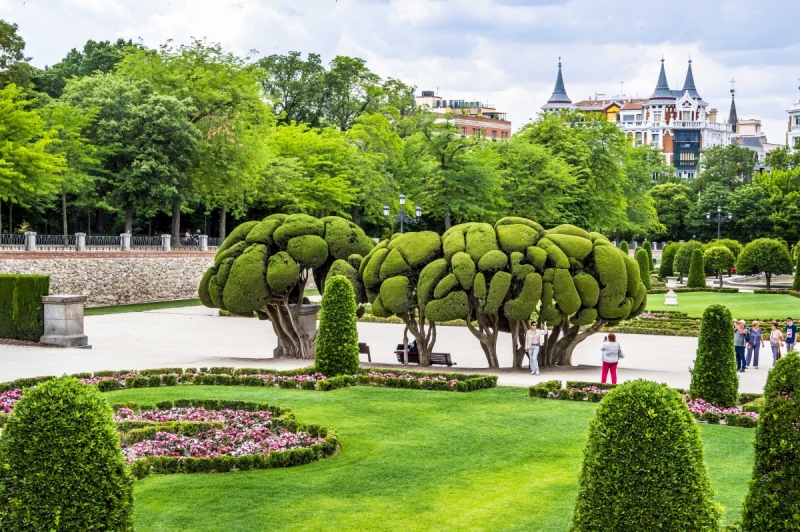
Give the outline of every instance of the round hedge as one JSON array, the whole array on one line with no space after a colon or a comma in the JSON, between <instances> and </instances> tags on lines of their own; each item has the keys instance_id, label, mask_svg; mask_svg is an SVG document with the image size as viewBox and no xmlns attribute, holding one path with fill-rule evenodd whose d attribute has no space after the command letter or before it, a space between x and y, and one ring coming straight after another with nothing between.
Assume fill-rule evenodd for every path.
<instances>
[{"instance_id":1,"label":"round hedge","mask_svg":"<svg viewBox=\"0 0 800 532\"><path fill-rule=\"evenodd\" d=\"M745 499L742 512L743 530L747 532L800 532L800 433L800 357L795 353L790 353L775 364L769 374L765 388L765 402L760 414L756 430L755 447L755 464L749 492Z\"/></svg>"},{"instance_id":2,"label":"round hedge","mask_svg":"<svg viewBox=\"0 0 800 532\"><path fill-rule=\"evenodd\" d=\"M739 383L733 346L734 336L731 313L727 308L721 305L711 305L703 312L694 368L691 370L692 376L690 388L690 395L694 398L701 398L719 407L731 407L736 405L738 401L738 389Z\"/></svg>"},{"instance_id":3,"label":"round hedge","mask_svg":"<svg viewBox=\"0 0 800 532\"><path fill-rule=\"evenodd\" d=\"M702 249L694 249L691 260L687 282L687 288L705 288L706 286L705 268Z\"/></svg>"},{"instance_id":4,"label":"round hedge","mask_svg":"<svg viewBox=\"0 0 800 532\"><path fill-rule=\"evenodd\" d=\"M126 466L110 406L96 388L66 377L47 381L27 390L4 425L0 445L0 529L34 531L132 531L132 478Z\"/></svg>"},{"instance_id":5,"label":"round hedge","mask_svg":"<svg viewBox=\"0 0 800 532\"><path fill-rule=\"evenodd\" d=\"M580 479L580 490L573 517L572 532L583 532L607 530L638 532L644 530L662 530L688 532L707 532L717 530L720 512L713 502L713 493L704 463L703 451L698 428L680 394L665 385L643 380L637 380L623 384L610 391L600 404L592 421Z\"/></svg>"},{"instance_id":6,"label":"round hedge","mask_svg":"<svg viewBox=\"0 0 800 532\"><path fill-rule=\"evenodd\" d=\"M777 239L759 238L748 243L738 257L736 262L737 274L750 275L764 273L769 275L778 274L792 274L794 267L790 254L784 244Z\"/></svg>"},{"instance_id":7,"label":"round hedge","mask_svg":"<svg viewBox=\"0 0 800 532\"><path fill-rule=\"evenodd\" d=\"M315 366L317 371L328 377L333 377L339 375L352 375L357 372L359 365L359 353L355 294L351 283L346 276L337 275L328 278L322 299L322 305L320 311L320 320L315 352Z\"/></svg>"}]
</instances>

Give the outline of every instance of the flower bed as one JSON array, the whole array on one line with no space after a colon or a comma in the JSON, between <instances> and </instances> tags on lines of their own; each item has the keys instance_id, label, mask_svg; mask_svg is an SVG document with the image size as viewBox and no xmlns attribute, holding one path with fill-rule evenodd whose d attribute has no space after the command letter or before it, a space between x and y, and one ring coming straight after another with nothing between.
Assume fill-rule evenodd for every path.
<instances>
[{"instance_id":1,"label":"flower bed","mask_svg":"<svg viewBox=\"0 0 800 532\"><path fill-rule=\"evenodd\" d=\"M682 394L692 415L699 421L714 424L718 424L722 422L727 425L751 428L756 426L759 414L756 407L751 406L759 400L751 398L759 394L743 394L739 402L745 405L729 408L718 408L702 399L692 399L684 389L677 390ZM603 398L616 385L575 381L567 381L565 387L561 386L561 381L554 380L540 383L529 388L529 397L579 401L600 402Z\"/></svg>"}]
</instances>

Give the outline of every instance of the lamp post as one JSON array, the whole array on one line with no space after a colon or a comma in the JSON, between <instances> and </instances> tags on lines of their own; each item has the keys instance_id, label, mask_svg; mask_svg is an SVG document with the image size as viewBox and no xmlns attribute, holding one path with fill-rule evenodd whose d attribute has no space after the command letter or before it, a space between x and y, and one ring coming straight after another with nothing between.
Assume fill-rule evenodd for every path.
<instances>
[{"instance_id":1,"label":"lamp post","mask_svg":"<svg viewBox=\"0 0 800 532\"><path fill-rule=\"evenodd\" d=\"M417 223L420 221L422 210L420 206L417 206L415 210L416 218L406 215L405 210L405 206L406 196L402 193L399 197L400 210L398 214L393 217L390 216L390 207L386 204L383 210L386 221L400 222L400 233L404 233L404 224L410 224Z\"/></svg>"},{"instance_id":2,"label":"lamp post","mask_svg":"<svg viewBox=\"0 0 800 532\"><path fill-rule=\"evenodd\" d=\"M717 239L720 240L720 231L721 223L726 223L732 220L732 213L727 213L727 218L722 215L722 209L720 205L717 206L717 214L715 218L711 218L711 213L706 213L707 220L711 222L717 222Z\"/></svg>"}]
</instances>

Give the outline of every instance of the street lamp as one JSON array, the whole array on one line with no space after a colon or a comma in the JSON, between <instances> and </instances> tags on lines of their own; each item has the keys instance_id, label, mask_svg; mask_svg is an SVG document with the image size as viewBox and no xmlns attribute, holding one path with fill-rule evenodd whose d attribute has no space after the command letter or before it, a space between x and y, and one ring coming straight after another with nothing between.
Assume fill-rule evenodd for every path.
<instances>
[{"instance_id":1,"label":"street lamp","mask_svg":"<svg viewBox=\"0 0 800 532\"><path fill-rule=\"evenodd\" d=\"M721 223L726 223L732 220L732 213L727 213L727 218L722 215L722 209L720 205L717 206L717 214L715 218L711 218L711 213L706 213L707 220L711 222L717 222L717 239L720 240L720 229Z\"/></svg>"},{"instance_id":2,"label":"street lamp","mask_svg":"<svg viewBox=\"0 0 800 532\"><path fill-rule=\"evenodd\" d=\"M390 207L386 204L382 210L387 221L400 222L400 233L404 233L404 225L409 224L418 223L420 220L422 212L422 208L418 205L415 210L416 218L414 218L405 214L405 208L406 196L402 193L399 197L400 210L399 214L393 217L390 216Z\"/></svg>"}]
</instances>

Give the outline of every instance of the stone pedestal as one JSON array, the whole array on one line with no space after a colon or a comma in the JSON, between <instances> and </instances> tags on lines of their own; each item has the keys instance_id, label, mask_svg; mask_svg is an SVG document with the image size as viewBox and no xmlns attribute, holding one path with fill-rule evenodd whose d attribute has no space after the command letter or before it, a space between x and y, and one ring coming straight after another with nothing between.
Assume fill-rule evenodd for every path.
<instances>
[{"instance_id":1,"label":"stone pedestal","mask_svg":"<svg viewBox=\"0 0 800 532\"><path fill-rule=\"evenodd\" d=\"M162 251L167 251L167 252L171 251L171 235L166 234L162 234L161 237L161 243Z\"/></svg>"},{"instance_id":2,"label":"stone pedestal","mask_svg":"<svg viewBox=\"0 0 800 532\"><path fill-rule=\"evenodd\" d=\"M131 233L122 233L120 235L121 251L131 251Z\"/></svg>"},{"instance_id":3,"label":"stone pedestal","mask_svg":"<svg viewBox=\"0 0 800 532\"><path fill-rule=\"evenodd\" d=\"M199 235L199 251L208 251L208 235Z\"/></svg>"},{"instance_id":4,"label":"stone pedestal","mask_svg":"<svg viewBox=\"0 0 800 532\"><path fill-rule=\"evenodd\" d=\"M37 232L24 232L25 244L25 251L37 251L36 242L36 238Z\"/></svg>"},{"instance_id":5,"label":"stone pedestal","mask_svg":"<svg viewBox=\"0 0 800 532\"><path fill-rule=\"evenodd\" d=\"M667 305L678 305L677 296L677 295L674 291L670 289L665 296L664 304Z\"/></svg>"},{"instance_id":6,"label":"stone pedestal","mask_svg":"<svg viewBox=\"0 0 800 532\"><path fill-rule=\"evenodd\" d=\"M298 315L298 320L302 329L311 337L315 336L317 329L317 316L321 308L321 305L303 304ZM280 344L280 337L279 340L279 344L273 352L273 357L278 358L284 356L283 348ZM282 307L281 311L288 322L289 318L286 314L286 311ZM290 307L294 307L294 305L290 305Z\"/></svg>"},{"instance_id":7,"label":"stone pedestal","mask_svg":"<svg viewBox=\"0 0 800 532\"><path fill-rule=\"evenodd\" d=\"M44 307L44 335L40 339L40 343L64 347L76 347L91 348L88 344L88 338L84 333L84 304L88 297L80 295L53 295L41 297Z\"/></svg>"},{"instance_id":8,"label":"stone pedestal","mask_svg":"<svg viewBox=\"0 0 800 532\"><path fill-rule=\"evenodd\" d=\"M86 241L86 233L82 233L78 232L80 233L76 233L76 251L85 251Z\"/></svg>"},{"instance_id":9,"label":"stone pedestal","mask_svg":"<svg viewBox=\"0 0 800 532\"><path fill-rule=\"evenodd\" d=\"M671 289L679 287L677 282L678 278L676 277L667 277L666 286L666 288Z\"/></svg>"}]
</instances>

